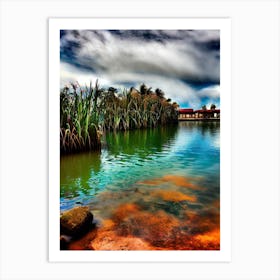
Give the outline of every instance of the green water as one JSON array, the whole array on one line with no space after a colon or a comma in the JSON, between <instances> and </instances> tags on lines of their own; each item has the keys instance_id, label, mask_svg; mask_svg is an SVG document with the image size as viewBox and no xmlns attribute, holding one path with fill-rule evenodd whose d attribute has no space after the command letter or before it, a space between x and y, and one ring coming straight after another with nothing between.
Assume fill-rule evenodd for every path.
<instances>
[{"instance_id":1,"label":"green water","mask_svg":"<svg viewBox=\"0 0 280 280\"><path fill-rule=\"evenodd\" d=\"M101 152L92 152L72 155L62 156L60 162L60 207L62 211L80 205L91 205L102 192L111 191L122 191L136 186L138 182L160 178L166 175L181 176L194 179L199 179L199 184L207 190L201 194L197 194L200 203L208 204L215 200L219 199L220 157L220 122L180 122L177 126L162 127L153 129L129 131L126 132L108 133L104 135L102 140L103 144Z\"/></svg>"}]
</instances>

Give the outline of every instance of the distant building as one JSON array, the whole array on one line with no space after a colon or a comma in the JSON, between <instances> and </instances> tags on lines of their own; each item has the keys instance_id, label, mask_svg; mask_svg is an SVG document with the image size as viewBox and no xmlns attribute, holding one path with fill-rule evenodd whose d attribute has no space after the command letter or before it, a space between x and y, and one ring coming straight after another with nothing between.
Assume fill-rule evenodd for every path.
<instances>
[{"instance_id":1,"label":"distant building","mask_svg":"<svg viewBox=\"0 0 280 280\"><path fill-rule=\"evenodd\" d=\"M177 110L179 111L179 119L184 119L195 118L195 111L193 109L189 108L187 109L181 109Z\"/></svg>"},{"instance_id":2,"label":"distant building","mask_svg":"<svg viewBox=\"0 0 280 280\"><path fill-rule=\"evenodd\" d=\"M203 109L197 110L193 110L192 108L188 108L186 109L180 109L178 110L179 114L179 120L219 120L220 118L220 109L204 110Z\"/></svg>"}]
</instances>

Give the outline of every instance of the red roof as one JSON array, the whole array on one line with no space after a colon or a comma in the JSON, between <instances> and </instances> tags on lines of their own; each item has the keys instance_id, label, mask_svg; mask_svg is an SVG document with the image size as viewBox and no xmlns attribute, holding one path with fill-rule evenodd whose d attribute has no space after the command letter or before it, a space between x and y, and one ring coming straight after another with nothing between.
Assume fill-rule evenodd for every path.
<instances>
[{"instance_id":1,"label":"red roof","mask_svg":"<svg viewBox=\"0 0 280 280\"><path fill-rule=\"evenodd\" d=\"M180 114L196 113L220 113L220 109L215 109L211 110L209 109L205 110L201 109L197 110L194 111L192 108L187 108L185 109L180 109L178 110Z\"/></svg>"},{"instance_id":2,"label":"red roof","mask_svg":"<svg viewBox=\"0 0 280 280\"><path fill-rule=\"evenodd\" d=\"M220 113L220 109L210 110L206 110L198 109L200 110L196 110L195 112L200 113Z\"/></svg>"},{"instance_id":3,"label":"red roof","mask_svg":"<svg viewBox=\"0 0 280 280\"><path fill-rule=\"evenodd\" d=\"M194 113L193 109L189 108L187 109L179 109L179 113L182 114L190 113Z\"/></svg>"}]
</instances>

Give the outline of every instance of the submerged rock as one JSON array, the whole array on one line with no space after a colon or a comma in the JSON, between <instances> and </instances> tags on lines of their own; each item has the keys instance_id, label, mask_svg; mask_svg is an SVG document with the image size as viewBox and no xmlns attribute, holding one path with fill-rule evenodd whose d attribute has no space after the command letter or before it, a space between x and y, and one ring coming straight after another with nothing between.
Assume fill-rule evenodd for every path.
<instances>
[{"instance_id":1,"label":"submerged rock","mask_svg":"<svg viewBox=\"0 0 280 280\"><path fill-rule=\"evenodd\" d=\"M76 237L83 234L93 227L93 223L92 225L93 219L93 214L89 211L89 207L76 207L70 210L63 212L60 217L60 228L61 234L64 234Z\"/></svg>"}]
</instances>

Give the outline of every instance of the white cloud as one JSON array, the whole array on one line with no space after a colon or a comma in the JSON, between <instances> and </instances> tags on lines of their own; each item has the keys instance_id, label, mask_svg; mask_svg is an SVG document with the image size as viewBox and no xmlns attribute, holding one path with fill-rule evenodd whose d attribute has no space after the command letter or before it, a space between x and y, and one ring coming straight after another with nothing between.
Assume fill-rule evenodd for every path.
<instances>
[{"instance_id":1,"label":"white cloud","mask_svg":"<svg viewBox=\"0 0 280 280\"><path fill-rule=\"evenodd\" d=\"M200 80L208 79L209 80L219 80L219 63L216 57L217 53L212 51L200 49L195 43L217 38L217 32L202 31L192 32L187 41L183 40L168 40L164 43L156 41L149 41L139 38L132 37L125 38L113 35L107 31L92 32L85 30L77 31L75 37L70 31L62 38L61 43L62 47L68 44L75 44L79 46L75 50L75 58L80 64L92 69L102 74L106 73L113 75L117 72L124 72L127 70L138 73L144 72L183 79ZM165 34L173 33L174 38L179 31L165 31Z\"/></svg>"},{"instance_id":2,"label":"white cloud","mask_svg":"<svg viewBox=\"0 0 280 280\"><path fill-rule=\"evenodd\" d=\"M89 85L90 81L94 82L97 78L102 88L112 86L118 88L123 88L123 85L118 81L125 79L129 83L139 89L139 86L144 82L148 87L152 87L153 89L160 88L164 91L167 97L179 103L186 102L186 100L190 102L196 103L199 101L194 90L189 86L177 79L172 78L168 78L155 75L146 74L124 73L120 72L113 76L105 75L102 77L95 74L89 74L88 72L82 71L78 68L72 65L65 63L61 63L61 87L62 87L72 82L78 81L80 85Z\"/></svg>"},{"instance_id":3,"label":"white cloud","mask_svg":"<svg viewBox=\"0 0 280 280\"><path fill-rule=\"evenodd\" d=\"M220 96L220 86L218 85L213 85L215 86L210 86L202 89L197 92L198 96L202 98L204 97L215 98L219 98Z\"/></svg>"},{"instance_id":4,"label":"white cloud","mask_svg":"<svg viewBox=\"0 0 280 280\"><path fill-rule=\"evenodd\" d=\"M68 84L71 83L79 82L81 86L85 85L89 85L90 81L95 82L97 78L98 79L100 84L103 85L109 85L110 83L109 81L105 79L100 77L94 73L86 72L88 71L83 71L76 67L67 63L63 62L61 62L60 67L60 86L63 87Z\"/></svg>"},{"instance_id":5,"label":"white cloud","mask_svg":"<svg viewBox=\"0 0 280 280\"><path fill-rule=\"evenodd\" d=\"M166 97L170 98L180 104L187 103L193 108L197 108L201 106L201 99L208 98L208 102L217 101L220 95L220 89L218 85L205 88L198 91L183 81L202 82L206 80L219 82L219 61L217 58L218 51L201 48L200 44L214 40L219 40L219 31L207 31L203 30L192 32L184 32L177 30L162 31L158 30L150 31L155 37L164 38L173 38L160 41L154 40L146 40L143 38L135 36L117 36L107 31L96 31L78 30L74 32L68 31L61 39L61 45L62 49L67 46L72 48L72 57L81 67L75 66L66 62L61 62L61 85L62 87L70 82L78 81L81 85L87 84L91 81L98 79L101 87L113 86L117 88L122 88L125 83L139 88L140 83L144 83L153 89L160 88L166 93Z\"/></svg>"}]
</instances>

